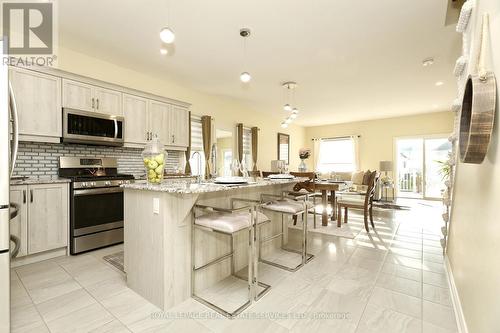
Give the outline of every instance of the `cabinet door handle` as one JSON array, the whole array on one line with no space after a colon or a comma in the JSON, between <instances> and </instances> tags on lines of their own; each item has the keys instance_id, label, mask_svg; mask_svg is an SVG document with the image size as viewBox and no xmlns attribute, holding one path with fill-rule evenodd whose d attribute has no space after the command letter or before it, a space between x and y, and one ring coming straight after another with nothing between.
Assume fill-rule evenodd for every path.
<instances>
[{"instance_id":1,"label":"cabinet door handle","mask_svg":"<svg viewBox=\"0 0 500 333\"><path fill-rule=\"evenodd\" d=\"M96 107L98 111L99 108L99 100L97 97L96 102Z\"/></svg>"},{"instance_id":2,"label":"cabinet door handle","mask_svg":"<svg viewBox=\"0 0 500 333\"><path fill-rule=\"evenodd\" d=\"M26 190L23 190L23 204L26 204L26 198L27 200L26 195Z\"/></svg>"},{"instance_id":3,"label":"cabinet door handle","mask_svg":"<svg viewBox=\"0 0 500 333\"><path fill-rule=\"evenodd\" d=\"M30 189L30 203L33 203L33 196L34 198L33 194L33 190L31 189Z\"/></svg>"},{"instance_id":4,"label":"cabinet door handle","mask_svg":"<svg viewBox=\"0 0 500 333\"><path fill-rule=\"evenodd\" d=\"M95 100L93 97L91 101L92 101L92 107L94 110L95 106Z\"/></svg>"}]
</instances>

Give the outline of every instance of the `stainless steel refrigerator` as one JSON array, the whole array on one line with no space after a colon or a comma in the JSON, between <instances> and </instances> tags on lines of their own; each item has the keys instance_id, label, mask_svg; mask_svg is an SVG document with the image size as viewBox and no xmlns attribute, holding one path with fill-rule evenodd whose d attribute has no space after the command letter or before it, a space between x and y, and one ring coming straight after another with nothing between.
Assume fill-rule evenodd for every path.
<instances>
[{"instance_id":1,"label":"stainless steel refrigerator","mask_svg":"<svg viewBox=\"0 0 500 333\"><path fill-rule=\"evenodd\" d=\"M9 196L9 192L10 180L15 163L17 152L18 137L17 132L17 112L14 97L9 83L8 72L8 67L2 59L0 66L0 332L10 332L10 257L11 253L10 248L11 241L9 224L12 217L17 214L15 206L10 205ZM3 51L6 46L4 43L5 39L0 40L0 55L6 56Z\"/></svg>"}]
</instances>

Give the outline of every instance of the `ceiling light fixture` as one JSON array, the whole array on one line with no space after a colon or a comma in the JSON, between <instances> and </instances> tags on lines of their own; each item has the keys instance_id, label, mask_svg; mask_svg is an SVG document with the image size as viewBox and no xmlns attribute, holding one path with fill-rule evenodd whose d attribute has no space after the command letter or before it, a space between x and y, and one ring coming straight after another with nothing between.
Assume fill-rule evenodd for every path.
<instances>
[{"instance_id":1,"label":"ceiling light fixture","mask_svg":"<svg viewBox=\"0 0 500 333\"><path fill-rule=\"evenodd\" d=\"M434 63L434 58L430 57L428 58L427 58L422 61L422 65L425 67L428 67L433 65Z\"/></svg>"},{"instance_id":2,"label":"ceiling light fixture","mask_svg":"<svg viewBox=\"0 0 500 333\"><path fill-rule=\"evenodd\" d=\"M284 111L288 111L286 112L292 111L292 109L291 105L287 103L287 104L284 105Z\"/></svg>"},{"instance_id":3,"label":"ceiling light fixture","mask_svg":"<svg viewBox=\"0 0 500 333\"><path fill-rule=\"evenodd\" d=\"M249 28L242 28L239 33L240 35L243 39L243 62L245 68L246 66L246 40L251 34L251 32ZM245 71L240 74L240 78L241 82L246 83L248 83L251 79L252 78L249 72Z\"/></svg>"},{"instance_id":4,"label":"ceiling light fixture","mask_svg":"<svg viewBox=\"0 0 500 333\"><path fill-rule=\"evenodd\" d=\"M240 80L244 83L249 83L247 82L251 81L251 76L248 72L244 72L240 74Z\"/></svg>"},{"instance_id":5,"label":"ceiling light fixture","mask_svg":"<svg viewBox=\"0 0 500 333\"><path fill-rule=\"evenodd\" d=\"M172 44L175 40L175 35L173 31L169 26L170 20L170 10L169 1L167 0L167 25L161 29L159 34L161 41L167 44Z\"/></svg>"},{"instance_id":6,"label":"ceiling light fixture","mask_svg":"<svg viewBox=\"0 0 500 333\"><path fill-rule=\"evenodd\" d=\"M435 86L439 86L437 87L444 85L444 82L442 81L437 81L435 84Z\"/></svg>"},{"instance_id":7,"label":"ceiling light fixture","mask_svg":"<svg viewBox=\"0 0 500 333\"><path fill-rule=\"evenodd\" d=\"M160 38L164 43L169 44L173 43L175 40L175 35L173 31L168 27L165 27L161 29L160 34Z\"/></svg>"},{"instance_id":8,"label":"ceiling light fixture","mask_svg":"<svg viewBox=\"0 0 500 333\"><path fill-rule=\"evenodd\" d=\"M296 119L298 116L298 114L296 113L292 113L290 116L291 119Z\"/></svg>"},{"instance_id":9,"label":"ceiling light fixture","mask_svg":"<svg viewBox=\"0 0 500 333\"><path fill-rule=\"evenodd\" d=\"M282 122L281 125L282 128L287 128L288 126L289 125L285 122Z\"/></svg>"}]
</instances>

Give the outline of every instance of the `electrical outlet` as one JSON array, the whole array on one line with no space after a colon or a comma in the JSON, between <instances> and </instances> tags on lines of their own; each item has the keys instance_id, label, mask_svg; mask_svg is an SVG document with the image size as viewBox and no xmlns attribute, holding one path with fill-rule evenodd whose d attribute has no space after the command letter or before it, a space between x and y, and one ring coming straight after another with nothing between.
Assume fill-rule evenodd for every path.
<instances>
[{"instance_id":1,"label":"electrical outlet","mask_svg":"<svg viewBox=\"0 0 500 333\"><path fill-rule=\"evenodd\" d=\"M153 198L153 214L154 214L158 215L160 212L160 202L159 198Z\"/></svg>"}]
</instances>

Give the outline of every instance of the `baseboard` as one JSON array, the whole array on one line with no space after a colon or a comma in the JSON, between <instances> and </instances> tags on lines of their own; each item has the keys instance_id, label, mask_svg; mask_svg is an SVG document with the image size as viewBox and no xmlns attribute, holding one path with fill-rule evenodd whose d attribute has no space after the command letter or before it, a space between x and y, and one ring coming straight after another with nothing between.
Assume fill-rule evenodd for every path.
<instances>
[{"instance_id":1,"label":"baseboard","mask_svg":"<svg viewBox=\"0 0 500 333\"><path fill-rule=\"evenodd\" d=\"M13 268L29 264L35 263L46 260L52 259L58 257L67 255L67 248L62 248L53 250L40 253L13 259L11 262L11 268Z\"/></svg>"},{"instance_id":2,"label":"baseboard","mask_svg":"<svg viewBox=\"0 0 500 333\"><path fill-rule=\"evenodd\" d=\"M458 292L453 275L449 260L447 255L445 255L445 267L449 286L451 294L452 305L453 305L455 315L458 329L459 333L468 333L468 330L463 311L462 312L462 307Z\"/></svg>"}]
</instances>

